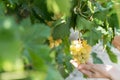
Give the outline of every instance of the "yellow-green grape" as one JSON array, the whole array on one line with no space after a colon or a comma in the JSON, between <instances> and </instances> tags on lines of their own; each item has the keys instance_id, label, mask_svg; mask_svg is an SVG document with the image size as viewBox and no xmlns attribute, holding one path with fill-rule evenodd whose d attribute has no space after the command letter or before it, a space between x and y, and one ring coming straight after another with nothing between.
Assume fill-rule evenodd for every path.
<instances>
[{"instance_id":1,"label":"yellow-green grape","mask_svg":"<svg viewBox=\"0 0 120 80\"><path fill-rule=\"evenodd\" d=\"M73 59L79 64L83 64L87 62L90 56L91 48L91 46L87 44L87 41L85 40L80 41L82 40L75 40L74 42L73 40L70 46L70 50L72 55L73 55Z\"/></svg>"}]
</instances>

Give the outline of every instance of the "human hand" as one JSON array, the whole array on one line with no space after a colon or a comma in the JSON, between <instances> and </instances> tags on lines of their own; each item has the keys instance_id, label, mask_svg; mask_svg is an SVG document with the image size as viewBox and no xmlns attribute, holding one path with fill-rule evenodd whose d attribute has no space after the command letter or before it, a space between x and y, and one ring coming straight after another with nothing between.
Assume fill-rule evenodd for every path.
<instances>
[{"instance_id":1,"label":"human hand","mask_svg":"<svg viewBox=\"0 0 120 80\"><path fill-rule=\"evenodd\" d=\"M74 66L75 67L84 74L90 78L104 78L111 79L111 75L109 74L109 70L113 67L111 66L110 66L102 64L91 64L93 63L81 64L79 65L73 60L70 61Z\"/></svg>"},{"instance_id":2,"label":"human hand","mask_svg":"<svg viewBox=\"0 0 120 80\"><path fill-rule=\"evenodd\" d=\"M75 68L76 68L84 74L88 76L90 78L106 78L112 80L120 80L120 70L114 66L101 64L94 64L90 63L82 64L78 65L74 60L69 61L72 63Z\"/></svg>"},{"instance_id":3,"label":"human hand","mask_svg":"<svg viewBox=\"0 0 120 80\"><path fill-rule=\"evenodd\" d=\"M115 47L119 50L120 50L120 36L115 36L112 42L112 43L114 46Z\"/></svg>"}]
</instances>

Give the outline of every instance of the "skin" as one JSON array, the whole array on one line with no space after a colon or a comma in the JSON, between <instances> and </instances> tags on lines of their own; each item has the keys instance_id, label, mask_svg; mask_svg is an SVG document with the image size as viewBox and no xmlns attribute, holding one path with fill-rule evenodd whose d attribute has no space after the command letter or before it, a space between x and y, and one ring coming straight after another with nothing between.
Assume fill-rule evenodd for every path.
<instances>
[{"instance_id":1,"label":"skin","mask_svg":"<svg viewBox=\"0 0 120 80\"><path fill-rule=\"evenodd\" d=\"M113 46L117 48L119 51L120 49L120 34L119 36L115 36L112 42Z\"/></svg>"},{"instance_id":2,"label":"skin","mask_svg":"<svg viewBox=\"0 0 120 80\"><path fill-rule=\"evenodd\" d=\"M77 64L77 62L73 60L69 61L72 62L70 63L74 65L73 66L79 70L81 72L90 78L106 78L112 80L120 80L120 70L118 69L114 66L101 64L97 64L89 63L89 62L85 64L79 64L81 65ZM115 36L112 42L112 43L116 48L120 50L120 36Z\"/></svg>"},{"instance_id":3,"label":"skin","mask_svg":"<svg viewBox=\"0 0 120 80\"><path fill-rule=\"evenodd\" d=\"M119 75L120 77L120 71L115 67L109 65L99 64L94 64L90 63L82 64L79 65L73 60L70 61L74 66L75 67L81 72L90 78L106 78L112 80L120 80Z\"/></svg>"}]
</instances>

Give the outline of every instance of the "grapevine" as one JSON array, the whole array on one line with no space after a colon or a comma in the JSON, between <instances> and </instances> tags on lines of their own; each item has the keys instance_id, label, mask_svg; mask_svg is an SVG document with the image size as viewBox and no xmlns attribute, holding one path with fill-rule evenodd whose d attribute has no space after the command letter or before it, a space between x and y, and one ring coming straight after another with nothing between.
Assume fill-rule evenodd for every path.
<instances>
[{"instance_id":1,"label":"grapevine","mask_svg":"<svg viewBox=\"0 0 120 80\"><path fill-rule=\"evenodd\" d=\"M120 19L119 8L120 4L119 0L0 0L0 80L17 80L15 79L24 80L65 80L74 69L70 61L72 57L78 64L85 64L89 60L90 54L93 63L102 63L102 61L94 50L91 53L91 47L101 42L108 55L109 59L114 63L118 62L117 56L112 50L113 45L111 43L115 36L120 35ZM75 35L71 38L70 37L72 27L75 31ZM76 40L69 42L74 39L78 39L76 36L85 40ZM80 35L76 35L76 30L77 31L79 31ZM17 76L16 74L21 74Z\"/></svg>"}]
</instances>

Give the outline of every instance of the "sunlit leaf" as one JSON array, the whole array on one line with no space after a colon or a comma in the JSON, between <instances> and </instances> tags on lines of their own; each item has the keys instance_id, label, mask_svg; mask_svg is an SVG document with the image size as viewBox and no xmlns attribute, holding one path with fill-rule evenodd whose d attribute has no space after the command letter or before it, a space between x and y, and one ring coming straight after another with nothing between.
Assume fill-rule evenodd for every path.
<instances>
[{"instance_id":1,"label":"sunlit leaf","mask_svg":"<svg viewBox=\"0 0 120 80\"><path fill-rule=\"evenodd\" d=\"M0 19L0 56L1 54L0 59L3 60L7 60L5 59L10 60L14 60L12 61L16 60L16 59L20 54L20 53L22 46L19 33L17 32L19 31L17 27L15 26L17 26L12 17L3 17L1 18Z\"/></svg>"},{"instance_id":2,"label":"sunlit leaf","mask_svg":"<svg viewBox=\"0 0 120 80\"><path fill-rule=\"evenodd\" d=\"M55 0L57 4L59 7L60 11L68 16L70 15L70 12L71 4L70 0Z\"/></svg>"},{"instance_id":3,"label":"sunlit leaf","mask_svg":"<svg viewBox=\"0 0 120 80\"><path fill-rule=\"evenodd\" d=\"M112 49L108 46L106 46L106 50L108 55L110 59L113 63L117 63L118 62L117 55L110 50Z\"/></svg>"}]
</instances>

